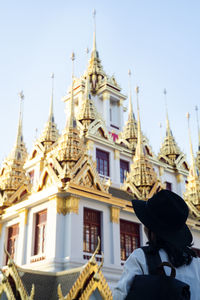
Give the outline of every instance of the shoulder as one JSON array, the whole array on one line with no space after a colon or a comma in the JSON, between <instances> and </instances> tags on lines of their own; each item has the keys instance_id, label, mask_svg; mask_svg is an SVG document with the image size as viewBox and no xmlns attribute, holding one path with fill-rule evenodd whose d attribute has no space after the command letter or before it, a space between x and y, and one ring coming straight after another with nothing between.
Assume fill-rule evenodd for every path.
<instances>
[{"instance_id":1,"label":"shoulder","mask_svg":"<svg viewBox=\"0 0 200 300\"><path fill-rule=\"evenodd\" d=\"M134 250L127 260L125 264L125 268L132 268L134 266L138 266L140 270L141 269L143 274L146 274L147 272L147 267L145 255L142 249L141 248L137 248L139 249Z\"/></svg>"}]
</instances>

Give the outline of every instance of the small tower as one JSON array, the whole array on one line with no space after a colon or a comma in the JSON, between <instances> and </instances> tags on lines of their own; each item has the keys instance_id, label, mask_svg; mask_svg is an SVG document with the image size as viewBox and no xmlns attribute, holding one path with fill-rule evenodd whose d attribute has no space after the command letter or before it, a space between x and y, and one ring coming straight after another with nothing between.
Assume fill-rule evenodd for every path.
<instances>
[{"instance_id":1,"label":"small tower","mask_svg":"<svg viewBox=\"0 0 200 300\"><path fill-rule=\"evenodd\" d=\"M106 75L102 68L101 61L99 57L99 54L97 50L96 43L96 11L94 10L93 14L94 24L93 43L93 47L90 60L89 63L88 69L88 73L90 80L91 86L91 90L92 94L96 94L97 91L100 84L102 80Z\"/></svg>"},{"instance_id":2,"label":"small tower","mask_svg":"<svg viewBox=\"0 0 200 300\"><path fill-rule=\"evenodd\" d=\"M43 132L38 141L41 142L45 149L46 150L55 142L56 142L59 136L57 126L54 121L53 104L54 83L54 73L51 74L52 82L52 90L50 104L49 115L48 120L45 125Z\"/></svg>"},{"instance_id":3,"label":"small tower","mask_svg":"<svg viewBox=\"0 0 200 300\"><path fill-rule=\"evenodd\" d=\"M85 93L81 108L77 118L81 123L82 124L84 129L83 128L84 133L86 133L90 124L97 118L96 108L90 94L90 87L89 76L87 73L85 88Z\"/></svg>"},{"instance_id":4,"label":"small tower","mask_svg":"<svg viewBox=\"0 0 200 300\"><path fill-rule=\"evenodd\" d=\"M124 144L131 150L135 153L135 151L137 143L137 124L133 111L132 101L131 82L131 72L129 69L128 73L129 77L129 106L128 119L123 130L119 135L118 143L122 143Z\"/></svg>"},{"instance_id":5,"label":"small tower","mask_svg":"<svg viewBox=\"0 0 200 300\"><path fill-rule=\"evenodd\" d=\"M26 160L27 156L27 152L24 141L23 140L23 132L22 130L23 124L22 106L24 98L24 97L22 90L19 94L20 102L20 109L18 126L17 137L16 142L11 152L8 157L7 157L3 163L0 173L0 186L1 192L5 198L5 200L9 199L9 198L19 187L22 183L27 182L27 179L24 168L24 164Z\"/></svg>"},{"instance_id":6,"label":"small tower","mask_svg":"<svg viewBox=\"0 0 200 300\"><path fill-rule=\"evenodd\" d=\"M74 79L74 64L75 56L73 52L71 57L72 61L72 84L71 93L70 112L69 117L67 120L65 128L60 138L59 138L57 147L55 151L56 151L56 156L61 165L61 166L65 166L66 171L73 167L75 163L76 162L77 162L82 154L83 148L83 142L81 138L80 137L80 133L77 127L76 120L74 114L74 101L73 97ZM70 173L69 171L69 175L67 171L66 177L67 175L67 181L70 180Z\"/></svg>"},{"instance_id":7,"label":"small tower","mask_svg":"<svg viewBox=\"0 0 200 300\"><path fill-rule=\"evenodd\" d=\"M171 130L168 116L168 112L167 108L166 97L167 92L165 88L164 91L164 93L166 109L166 136L161 147L160 152L158 156L158 159L175 168L177 168L177 163L178 161L180 166L180 162L185 162L185 157L184 155L179 148L175 140Z\"/></svg>"},{"instance_id":8,"label":"small tower","mask_svg":"<svg viewBox=\"0 0 200 300\"><path fill-rule=\"evenodd\" d=\"M137 199L146 200L150 197L155 193L163 188L159 180L153 167L145 153L144 148L141 130L138 97L139 89L138 86L136 89L137 99L138 125L137 124L138 136L136 149L136 153L133 159L133 164L132 162L130 173L129 172L123 186L123 189L130 192L134 194Z\"/></svg>"},{"instance_id":9,"label":"small tower","mask_svg":"<svg viewBox=\"0 0 200 300\"><path fill-rule=\"evenodd\" d=\"M198 112L198 108L197 106L195 107L197 120L198 137L198 149L196 157L196 164L198 169L199 177L200 175L200 129L199 125Z\"/></svg>"},{"instance_id":10,"label":"small tower","mask_svg":"<svg viewBox=\"0 0 200 300\"><path fill-rule=\"evenodd\" d=\"M184 194L184 198L192 212L195 216L196 217L200 218L200 181L197 172L197 168L193 152L190 130L189 121L189 112L187 115L188 123L189 141L190 147L191 163L189 171L189 174L187 179L188 183L186 185L186 191Z\"/></svg>"}]
</instances>

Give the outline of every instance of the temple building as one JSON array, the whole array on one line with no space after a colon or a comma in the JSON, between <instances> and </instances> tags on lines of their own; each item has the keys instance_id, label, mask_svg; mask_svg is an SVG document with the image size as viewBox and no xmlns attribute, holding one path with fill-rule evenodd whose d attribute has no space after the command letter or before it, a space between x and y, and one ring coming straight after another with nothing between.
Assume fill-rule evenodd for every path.
<instances>
[{"instance_id":1,"label":"temple building","mask_svg":"<svg viewBox=\"0 0 200 300\"><path fill-rule=\"evenodd\" d=\"M189 130L189 139L191 154L191 161L187 162L184 154L177 144L170 125L168 113L166 113L166 134L158 155L154 153L147 138L143 133L139 105L139 87L136 88L135 97L132 97L131 72L129 71L129 97L128 120L124 123L125 102L127 98L114 76L109 76L103 68L96 43L96 33L94 29L93 47L87 67L80 79L74 76L74 65L75 57L72 53L72 82L68 94L62 98L65 104L66 122L62 132L58 132L53 110L54 102L53 83L54 77L52 73L52 92L49 112L43 132L35 142L31 152L27 152L23 135L22 108L20 108L17 136L13 149L3 163L0 170L0 266L1 270L0 289L0 299L61 300L80 299L112 299L112 290L120 277L125 261L134 249L146 244L143 227L134 214L131 202L133 198L145 201L158 191L164 188L171 190L183 197L191 210L187 223L191 230L194 238L194 247L200 256L200 133L199 137L199 148L195 157ZM134 115L132 102L134 98L137 103L137 119ZM22 91L19 96L22 104L24 97Z\"/></svg>"}]
</instances>

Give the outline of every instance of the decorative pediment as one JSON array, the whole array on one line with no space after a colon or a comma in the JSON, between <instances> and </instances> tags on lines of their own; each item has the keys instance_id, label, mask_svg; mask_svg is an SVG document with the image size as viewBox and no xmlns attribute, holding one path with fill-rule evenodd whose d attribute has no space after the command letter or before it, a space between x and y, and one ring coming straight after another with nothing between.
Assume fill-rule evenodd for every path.
<instances>
[{"instance_id":1,"label":"decorative pediment","mask_svg":"<svg viewBox=\"0 0 200 300\"><path fill-rule=\"evenodd\" d=\"M57 176L52 167L53 166L47 165L46 165L41 174L38 185L35 188L36 191L40 191L53 185L53 184L58 185L59 185L60 181Z\"/></svg>"},{"instance_id":2,"label":"decorative pediment","mask_svg":"<svg viewBox=\"0 0 200 300\"><path fill-rule=\"evenodd\" d=\"M98 245L93 255L89 261L83 269L76 281L70 290L68 294L64 297L62 292L62 288L60 284L58 286L58 299L61 300L69 300L74 299L85 300L89 300L92 294L93 294L97 289L103 300L112 300L113 298L112 293L101 270L101 269L103 265L103 259L100 265L97 264L95 257L100 245L100 239Z\"/></svg>"},{"instance_id":3,"label":"decorative pediment","mask_svg":"<svg viewBox=\"0 0 200 300\"><path fill-rule=\"evenodd\" d=\"M89 125L88 130L88 135L92 135L102 139L104 139L108 141L112 144L114 144L114 142L106 127L105 122L100 118L98 119L97 119Z\"/></svg>"},{"instance_id":4,"label":"decorative pediment","mask_svg":"<svg viewBox=\"0 0 200 300\"><path fill-rule=\"evenodd\" d=\"M106 192L108 192L108 188L109 188L108 184L101 179L98 173L96 168L96 164L92 159L92 157L87 155L88 154L83 154L83 155L80 159L74 166L72 170L71 169L72 178L70 182L78 185L87 187L101 191Z\"/></svg>"},{"instance_id":5,"label":"decorative pediment","mask_svg":"<svg viewBox=\"0 0 200 300\"><path fill-rule=\"evenodd\" d=\"M11 205L15 203L20 202L26 198L30 193L30 187L24 184L21 185L23 186L20 186L18 190L13 194L12 195L8 200L8 204Z\"/></svg>"},{"instance_id":6,"label":"decorative pediment","mask_svg":"<svg viewBox=\"0 0 200 300\"><path fill-rule=\"evenodd\" d=\"M29 296L23 284L19 274L18 271L17 267L9 254L5 248L5 250L6 254L8 258L7 268L3 270L1 270L3 277L3 278L0 284L0 298L3 293L4 292L9 300L14 300L18 299L27 300L34 300L35 288L33 284L32 287L30 295Z\"/></svg>"}]
</instances>

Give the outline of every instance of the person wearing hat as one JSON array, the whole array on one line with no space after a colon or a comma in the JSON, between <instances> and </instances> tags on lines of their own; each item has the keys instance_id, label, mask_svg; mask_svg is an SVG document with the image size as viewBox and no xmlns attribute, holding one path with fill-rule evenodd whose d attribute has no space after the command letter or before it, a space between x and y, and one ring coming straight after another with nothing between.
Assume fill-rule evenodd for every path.
<instances>
[{"instance_id":1,"label":"person wearing hat","mask_svg":"<svg viewBox=\"0 0 200 300\"><path fill-rule=\"evenodd\" d=\"M147 201L139 200L132 200L132 203L134 211L139 220L143 223L145 233L148 239L149 251L153 254L158 251L162 262L170 262L176 269L176 278L186 283L190 286L191 296L191 300L200 300L200 259L196 257L196 253L191 249L193 238L191 233L186 224L186 222L189 212L188 206L180 196L168 190L162 190ZM123 273L113 293L113 300L124 300L128 293L135 275L148 275L148 270L145 255L142 249L140 248L134 250L125 263Z\"/></svg>"}]
</instances>

